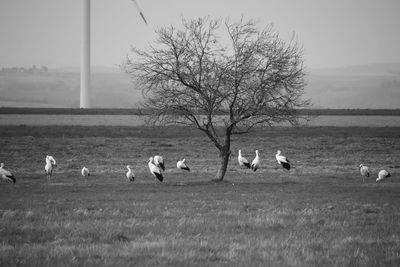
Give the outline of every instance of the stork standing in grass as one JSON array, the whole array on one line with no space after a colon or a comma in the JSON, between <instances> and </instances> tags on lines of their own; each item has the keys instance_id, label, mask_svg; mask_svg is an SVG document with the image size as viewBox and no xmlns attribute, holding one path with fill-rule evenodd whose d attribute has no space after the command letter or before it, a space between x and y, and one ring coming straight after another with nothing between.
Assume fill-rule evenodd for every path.
<instances>
[{"instance_id":1,"label":"stork standing in grass","mask_svg":"<svg viewBox=\"0 0 400 267\"><path fill-rule=\"evenodd\" d=\"M10 182L16 183L16 180L11 172L5 169L4 168L4 163L1 163L0 166L0 176L7 181Z\"/></svg>"},{"instance_id":2,"label":"stork standing in grass","mask_svg":"<svg viewBox=\"0 0 400 267\"><path fill-rule=\"evenodd\" d=\"M86 177L90 176L90 172L88 168L84 166L83 167L81 171L82 176L85 178L88 178Z\"/></svg>"},{"instance_id":3,"label":"stork standing in grass","mask_svg":"<svg viewBox=\"0 0 400 267\"><path fill-rule=\"evenodd\" d=\"M155 182L157 181L156 179L158 179L161 183L163 180L163 176L160 167L154 164L153 157L150 157L148 161L148 166L151 173L155 178Z\"/></svg>"},{"instance_id":4,"label":"stork standing in grass","mask_svg":"<svg viewBox=\"0 0 400 267\"><path fill-rule=\"evenodd\" d=\"M46 163L45 168L45 173L48 181L49 180L50 180L52 175L53 165L55 165L56 164L54 158L51 156L47 155L45 159Z\"/></svg>"},{"instance_id":5,"label":"stork standing in grass","mask_svg":"<svg viewBox=\"0 0 400 267\"><path fill-rule=\"evenodd\" d=\"M164 171L165 171L165 169L164 160L162 156L156 155L155 157L154 155L153 162L156 166L160 168Z\"/></svg>"},{"instance_id":6,"label":"stork standing in grass","mask_svg":"<svg viewBox=\"0 0 400 267\"><path fill-rule=\"evenodd\" d=\"M185 159L178 161L177 164L177 168L179 169L186 170L190 172L190 169L185 162Z\"/></svg>"},{"instance_id":7,"label":"stork standing in grass","mask_svg":"<svg viewBox=\"0 0 400 267\"><path fill-rule=\"evenodd\" d=\"M260 160L259 155L259 151L257 150L255 151L256 155L251 164L251 168L254 172L259 168Z\"/></svg>"},{"instance_id":8,"label":"stork standing in grass","mask_svg":"<svg viewBox=\"0 0 400 267\"><path fill-rule=\"evenodd\" d=\"M241 150L238 150L238 162L240 166L245 166L245 167L249 168L251 167L250 164L246 158L242 156Z\"/></svg>"},{"instance_id":9,"label":"stork standing in grass","mask_svg":"<svg viewBox=\"0 0 400 267\"><path fill-rule=\"evenodd\" d=\"M278 150L276 155L275 156L277 161L281 166L287 170L290 170L290 161L285 156L281 155L281 151L279 150Z\"/></svg>"},{"instance_id":10,"label":"stork standing in grass","mask_svg":"<svg viewBox=\"0 0 400 267\"><path fill-rule=\"evenodd\" d=\"M380 170L382 171L379 171L378 176L378 178L376 178L376 182L380 181L386 178L391 177L391 175L388 171L384 170Z\"/></svg>"},{"instance_id":11,"label":"stork standing in grass","mask_svg":"<svg viewBox=\"0 0 400 267\"><path fill-rule=\"evenodd\" d=\"M132 170L131 171L131 166L129 165L125 166L127 167L128 171L126 174L126 177L129 182L133 182L135 180L135 176Z\"/></svg>"},{"instance_id":12,"label":"stork standing in grass","mask_svg":"<svg viewBox=\"0 0 400 267\"><path fill-rule=\"evenodd\" d=\"M365 181L365 177L370 177L369 167L368 169L368 167L363 165L364 164L360 164L359 166L359 170L363 180L364 183Z\"/></svg>"},{"instance_id":13,"label":"stork standing in grass","mask_svg":"<svg viewBox=\"0 0 400 267\"><path fill-rule=\"evenodd\" d=\"M57 166L57 164L54 158L55 157L53 157L49 155L47 155L46 158L50 158L49 159L52 165L52 167Z\"/></svg>"}]
</instances>

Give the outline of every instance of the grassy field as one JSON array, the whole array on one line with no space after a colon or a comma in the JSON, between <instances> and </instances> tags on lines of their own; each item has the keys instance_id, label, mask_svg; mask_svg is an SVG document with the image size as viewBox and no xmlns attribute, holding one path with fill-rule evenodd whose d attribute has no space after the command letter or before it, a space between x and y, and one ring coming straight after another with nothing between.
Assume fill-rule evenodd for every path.
<instances>
[{"instance_id":1,"label":"grassy field","mask_svg":"<svg viewBox=\"0 0 400 267\"><path fill-rule=\"evenodd\" d=\"M260 129L251 134L234 137L232 144L232 155L225 181L221 183L210 182L217 169L217 151L202 133L182 128L115 127L50 127L2 126L0 133L0 159L16 176L17 184L0 183L0 266L273 266L400 266L400 162L400 128L337 128L333 127ZM166 160L165 183L154 184L146 164L148 157L160 153ZM259 149L261 158L261 168L255 173L239 167L236 160L238 148L250 161L254 156L254 149ZM43 172L45 154L53 155L58 163L51 182L47 182ZM278 148L294 163L290 173L278 167L273 156ZM361 162L371 167L372 176L364 184L357 170ZM393 176L380 184L374 182L380 168L389 169ZM175 169L176 161L185 157L193 172L187 173ZM132 165L137 178L134 183L128 183L125 178L127 164ZM91 169L92 174L86 182L80 175L80 170L84 164Z\"/></svg>"}]
</instances>

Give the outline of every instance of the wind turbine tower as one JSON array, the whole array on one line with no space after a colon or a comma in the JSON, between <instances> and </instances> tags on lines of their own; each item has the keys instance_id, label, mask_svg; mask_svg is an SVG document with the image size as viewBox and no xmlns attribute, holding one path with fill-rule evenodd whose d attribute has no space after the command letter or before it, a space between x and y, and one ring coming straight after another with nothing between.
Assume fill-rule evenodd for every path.
<instances>
[{"instance_id":1,"label":"wind turbine tower","mask_svg":"<svg viewBox=\"0 0 400 267\"><path fill-rule=\"evenodd\" d=\"M90 108L90 0L82 0L83 6L83 19L82 42L81 71L80 84L80 108Z\"/></svg>"},{"instance_id":2,"label":"wind turbine tower","mask_svg":"<svg viewBox=\"0 0 400 267\"><path fill-rule=\"evenodd\" d=\"M90 22L90 18L91 0L82 0L83 6L83 11L82 18L83 16L82 45L81 72L80 83L80 108L91 108L90 101L90 78L91 74L90 67ZM135 0L132 0L136 6L137 10L145 23L148 24L139 6Z\"/></svg>"}]
</instances>

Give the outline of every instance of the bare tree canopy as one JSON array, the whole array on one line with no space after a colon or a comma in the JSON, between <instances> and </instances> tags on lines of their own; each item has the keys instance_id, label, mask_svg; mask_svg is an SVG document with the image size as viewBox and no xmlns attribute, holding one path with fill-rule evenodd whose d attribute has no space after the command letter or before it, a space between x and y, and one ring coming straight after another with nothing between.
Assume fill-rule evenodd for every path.
<instances>
[{"instance_id":1,"label":"bare tree canopy","mask_svg":"<svg viewBox=\"0 0 400 267\"><path fill-rule=\"evenodd\" d=\"M280 39L278 34L270 24L260 31L255 21L240 21L235 23L206 17L190 20L182 19L183 29L178 29L172 26L157 30L158 40L146 51L132 48L133 55L127 57L123 67L142 88L145 98L144 106L154 112L152 117L155 122L181 124L193 126L206 133L220 151L221 165L216 178L222 180L225 174L230 153L230 142L232 134L246 133L256 125L272 125L278 122L288 122L296 125L299 119L295 109L306 107L309 103L301 98L306 83L302 49L294 39L287 43ZM229 41L223 45L220 33L225 33ZM216 130L222 127L223 131Z\"/></svg>"}]
</instances>

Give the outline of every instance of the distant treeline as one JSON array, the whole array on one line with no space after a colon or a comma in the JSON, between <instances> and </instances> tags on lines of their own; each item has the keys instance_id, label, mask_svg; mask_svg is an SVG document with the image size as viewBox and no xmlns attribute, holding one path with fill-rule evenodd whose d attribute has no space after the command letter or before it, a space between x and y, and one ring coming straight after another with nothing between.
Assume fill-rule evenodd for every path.
<instances>
[{"instance_id":1,"label":"distant treeline","mask_svg":"<svg viewBox=\"0 0 400 267\"><path fill-rule=\"evenodd\" d=\"M126 108L93 108L89 109L71 108L34 108L0 107L0 114L54 114L77 115L146 115L151 114L151 110L149 110L134 108L130 109ZM361 115L366 116L371 115L394 116L400 116L400 109L303 109L297 111L301 115L309 115L316 116L320 115L331 116L335 115L340 116L359 116Z\"/></svg>"},{"instance_id":2,"label":"distant treeline","mask_svg":"<svg viewBox=\"0 0 400 267\"><path fill-rule=\"evenodd\" d=\"M48 67L42 65L40 68L35 65L33 65L33 66L29 68L23 67L14 67L8 68L2 67L0 73L26 73L30 74L41 73L47 73L48 71Z\"/></svg>"}]
</instances>

